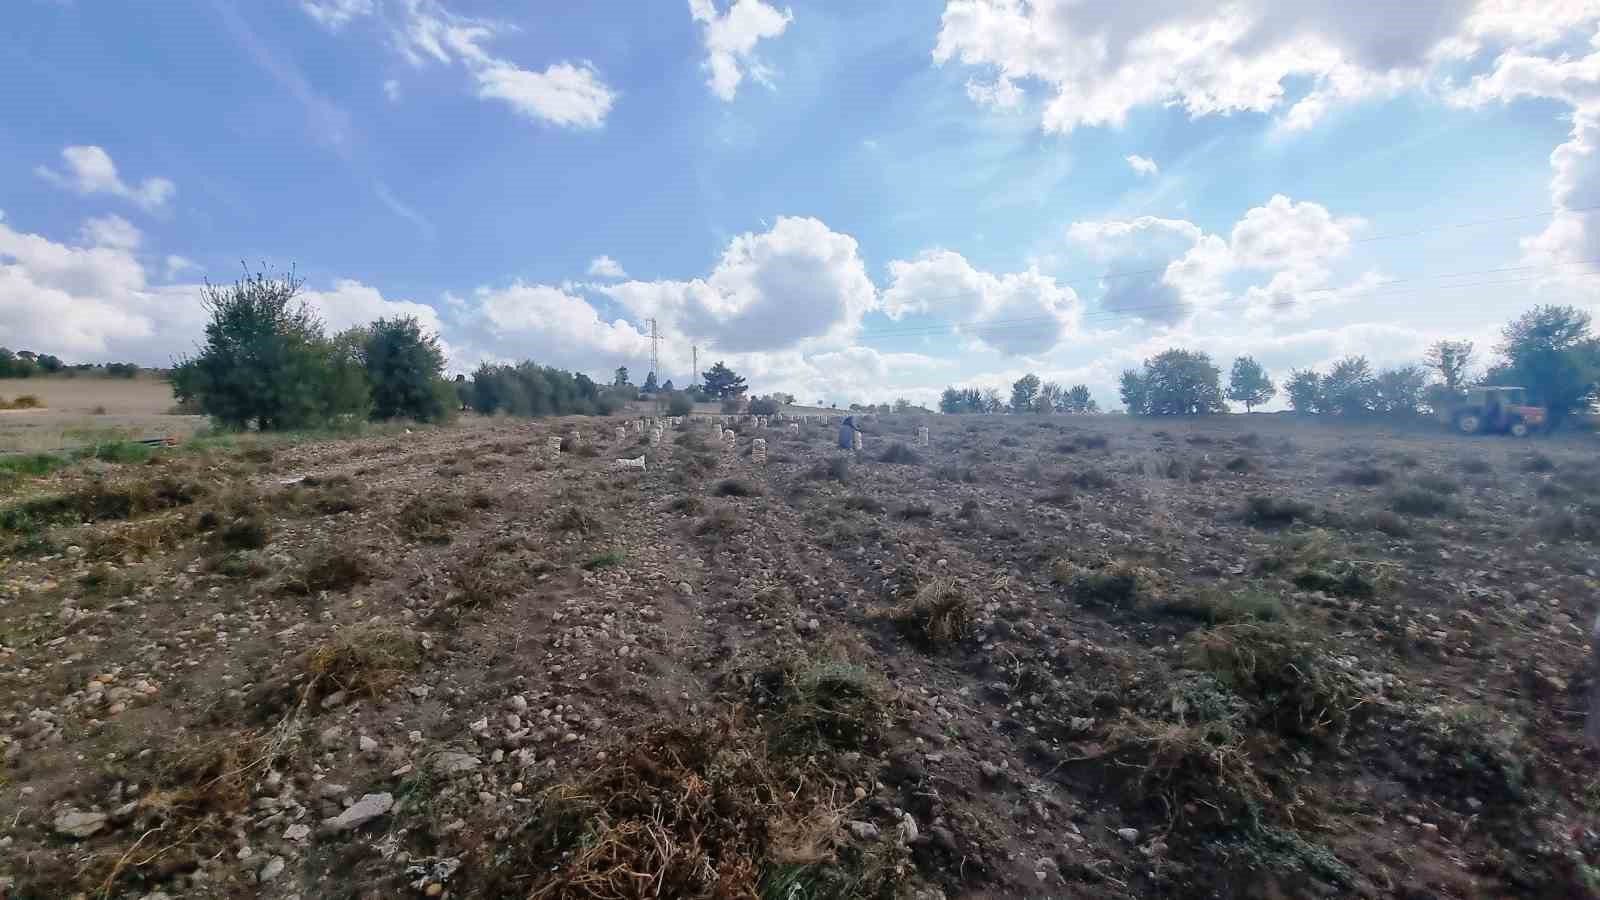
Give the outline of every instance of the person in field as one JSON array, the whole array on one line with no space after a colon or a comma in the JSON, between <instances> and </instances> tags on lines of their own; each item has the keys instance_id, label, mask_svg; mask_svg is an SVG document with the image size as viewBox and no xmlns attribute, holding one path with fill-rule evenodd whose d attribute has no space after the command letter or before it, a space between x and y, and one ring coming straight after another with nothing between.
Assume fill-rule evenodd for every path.
<instances>
[{"instance_id":1,"label":"person in field","mask_svg":"<svg viewBox=\"0 0 1600 900\"><path fill-rule=\"evenodd\" d=\"M853 439L857 430L853 416L846 416L841 424L838 440L838 446L840 449L849 450L853 449Z\"/></svg>"}]
</instances>

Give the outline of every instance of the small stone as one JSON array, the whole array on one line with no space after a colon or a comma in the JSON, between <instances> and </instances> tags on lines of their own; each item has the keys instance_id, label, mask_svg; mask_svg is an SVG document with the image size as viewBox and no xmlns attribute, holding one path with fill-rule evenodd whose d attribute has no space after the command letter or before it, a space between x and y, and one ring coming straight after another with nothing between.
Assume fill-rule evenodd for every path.
<instances>
[{"instance_id":1,"label":"small stone","mask_svg":"<svg viewBox=\"0 0 1600 900\"><path fill-rule=\"evenodd\" d=\"M371 753L376 751L379 745L376 740L368 736L362 735L358 741L358 746L361 751L365 753Z\"/></svg>"},{"instance_id":2,"label":"small stone","mask_svg":"<svg viewBox=\"0 0 1600 900\"><path fill-rule=\"evenodd\" d=\"M283 834L283 839L294 842L298 842L306 840L309 836L311 831L310 826L303 824L295 824L287 827Z\"/></svg>"},{"instance_id":3,"label":"small stone","mask_svg":"<svg viewBox=\"0 0 1600 900\"><path fill-rule=\"evenodd\" d=\"M342 797L349 792L349 788L345 785L334 783L325 782L318 786L318 795L323 798L332 799L337 799Z\"/></svg>"},{"instance_id":4,"label":"small stone","mask_svg":"<svg viewBox=\"0 0 1600 900\"><path fill-rule=\"evenodd\" d=\"M525 713L528 709L529 705L524 696L520 695L513 695L508 702L511 709L518 713Z\"/></svg>"},{"instance_id":5,"label":"small stone","mask_svg":"<svg viewBox=\"0 0 1600 900\"><path fill-rule=\"evenodd\" d=\"M366 794L359 800L336 817L325 819L323 823L330 831L339 832L355 829L389 812L394 806L393 794L386 793Z\"/></svg>"},{"instance_id":6,"label":"small stone","mask_svg":"<svg viewBox=\"0 0 1600 900\"><path fill-rule=\"evenodd\" d=\"M914 817L909 814L905 814L902 818L900 824L900 831L902 842L908 844L915 842L919 835L919 829Z\"/></svg>"},{"instance_id":7,"label":"small stone","mask_svg":"<svg viewBox=\"0 0 1600 900\"><path fill-rule=\"evenodd\" d=\"M59 834L80 839L87 838L101 831L105 826L108 818L105 814L80 811L69 809L58 815L54 821L54 830Z\"/></svg>"},{"instance_id":8,"label":"small stone","mask_svg":"<svg viewBox=\"0 0 1600 900\"><path fill-rule=\"evenodd\" d=\"M862 786L856 786L853 791L855 799L858 801L866 799L867 792Z\"/></svg>"},{"instance_id":9,"label":"small stone","mask_svg":"<svg viewBox=\"0 0 1600 900\"><path fill-rule=\"evenodd\" d=\"M272 880L281 874L284 870L286 865L284 859L280 856L273 856L265 863L259 872L258 877L259 882L267 882Z\"/></svg>"},{"instance_id":10,"label":"small stone","mask_svg":"<svg viewBox=\"0 0 1600 900\"><path fill-rule=\"evenodd\" d=\"M563 740L564 743L573 743L579 740L577 733L569 732L564 735Z\"/></svg>"},{"instance_id":11,"label":"small stone","mask_svg":"<svg viewBox=\"0 0 1600 900\"><path fill-rule=\"evenodd\" d=\"M481 736L487 735L489 727L487 717L485 716L471 723L468 727L474 735Z\"/></svg>"},{"instance_id":12,"label":"small stone","mask_svg":"<svg viewBox=\"0 0 1600 900\"><path fill-rule=\"evenodd\" d=\"M862 821L851 821L848 826L855 837L861 840L877 840L880 836L880 831L877 825L870 822Z\"/></svg>"},{"instance_id":13,"label":"small stone","mask_svg":"<svg viewBox=\"0 0 1600 900\"><path fill-rule=\"evenodd\" d=\"M125 711L127 707L125 703L118 702L111 705L108 709L108 714L115 716L120 714Z\"/></svg>"},{"instance_id":14,"label":"small stone","mask_svg":"<svg viewBox=\"0 0 1600 900\"><path fill-rule=\"evenodd\" d=\"M441 772L445 774L455 774L475 770L481 765L481 761L476 757L469 754L457 752L444 752L437 755L434 759L434 765Z\"/></svg>"},{"instance_id":15,"label":"small stone","mask_svg":"<svg viewBox=\"0 0 1600 900\"><path fill-rule=\"evenodd\" d=\"M429 883L424 892L426 897L438 897L443 894L444 887L442 883L436 882Z\"/></svg>"},{"instance_id":16,"label":"small stone","mask_svg":"<svg viewBox=\"0 0 1600 900\"><path fill-rule=\"evenodd\" d=\"M516 782L511 785L510 789L512 794L520 794L524 791L525 787L522 782Z\"/></svg>"},{"instance_id":17,"label":"small stone","mask_svg":"<svg viewBox=\"0 0 1600 900\"><path fill-rule=\"evenodd\" d=\"M1467 797L1465 802L1469 809L1476 811L1480 809L1483 805L1482 801L1475 797Z\"/></svg>"},{"instance_id":18,"label":"small stone","mask_svg":"<svg viewBox=\"0 0 1600 900\"><path fill-rule=\"evenodd\" d=\"M693 595L693 587L687 582L680 582L677 587L679 593L684 596L688 597Z\"/></svg>"},{"instance_id":19,"label":"small stone","mask_svg":"<svg viewBox=\"0 0 1600 900\"><path fill-rule=\"evenodd\" d=\"M1116 832L1120 838L1129 843L1133 843L1138 840L1139 834L1137 830L1133 828L1121 828Z\"/></svg>"},{"instance_id":20,"label":"small stone","mask_svg":"<svg viewBox=\"0 0 1600 900\"><path fill-rule=\"evenodd\" d=\"M322 731L319 736L319 742L324 748L335 749L343 745L345 740L345 733L344 729L338 726L332 726Z\"/></svg>"}]
</instances>

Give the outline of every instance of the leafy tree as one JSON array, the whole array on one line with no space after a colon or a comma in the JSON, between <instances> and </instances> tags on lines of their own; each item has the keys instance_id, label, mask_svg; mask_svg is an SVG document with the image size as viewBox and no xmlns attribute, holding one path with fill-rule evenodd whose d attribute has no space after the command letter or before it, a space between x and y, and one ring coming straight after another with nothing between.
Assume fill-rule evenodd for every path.
<instances>
[{"instance_id":1,"label":"leafy tree","mask_svg":"<svg viewBox=\"0 0 1600 900\"><path fill-rule=\"evenodd\" d=\"M646 394L655 394L659 389L656 372L652 371L647 374L647 377L641 389L641 393Z\"/></svg>"},{"instance_id":2,"label":"leafy tree","mask_svg":"<svg viewBox=\"0 0 1600 900\"><path fill-rule=\"evenodd\" d=\"M428 422L439 421L448 417L452 410L447 394L441 393L438 384L442 377L445 361L437 337L424 331L416 317L404 316L392 319L380 318L361 331L362 346L360 354L371 386L373 415L379 419L407 418Z\"/></svg>"},{"instance_id":3,"label":"leafy tree","mask_svg":"<svg viewBox=\"0 0 1600 900\"><path fill-rule=\"evenodd\" d=\"M1246 406L1247 412L1253 412L1254 407L1268 402L1277 394L1277 388L1262 366L1250 356L1240 356L1234 362L1231 369L1227 399L1242 403Z\"/></svg>"},{"instance_id":4,"label":"leafy tree","mask_svg":"<svg viewBox=\"0 0 1600 900\"><path fill-rule=\"evenodd\" d=\"M1005 405L998 390L993 388L989 388L984 391L982 395L982 407L981 411L986 414L997 414L1003 410Z\"/></svg>"},{"instance_id":5,"label":"leafy tree","mask_svg":"<svg viewBox=\"0 0 1600 900\"><path fill-rule=\"evenodd\" d=\"M778 392L772 392L769 396L776 402L781 405L786 405L791 406L796 404L796 400L795 395L788 393Z\"/></svg>"},{"instance_id":6,"label":"leafy tree","mask_svg":"<svg viewBox=\"0 0 1600 900\"><path fill-rule=\"evenodd\" d=\"M1494 379L1527 387L1535 399L1549 407L1552 424L1557 424L1573 413L1586 411L1594 401L1600 376L1600 341L1590 334L1591 316L1572 306L1540 305L1505 326L1498 351L1505 360Z\"/></svg>"},{"instance_id":7,"label":"leafy tree","mask_svg":"<svg viewBox=\"0 0 1600 900\"><path fill-rule=\"evenodd\" d=\"M1143 371L1138 377L1143 386L1143 413L1147 415L1189 415L1225 412L1226 408L1220 383L1220 370L1206 353L1173 348L1145 361Z\"/></svg>"},{"instance_id":8,"label":"leafy tree","mask_svg":"<svg viewBox=\"0 0 1600 900\"><path fill-rule=\"evenodd\" d=\"M1146 378L1140 370L1128 369L1123 371L1120 377L1119 389L1120 397L1129 415L1143 415L1147 413L1149 388Z\"/></svg>"},{"instance_id":9,"label":"leafy tree","mask_svg":"<svg viewBox=\"0 0 1600 900\"><path fill-rule=\"evenodd\" d=\"M681 392L671 394L668 401L668 415L675 416L687 416L693 412L693 403L686 394Z\"/></svg>"},{"instance_id":10,"label":"leafy tree","mask_svg":"<svg viewBox=\"0 0 1600 900\"><path fill-rule=\"evenodd\" d=\"M1423 365L1436 373L1445 389L1452 394L1460 394L1466 384L1474 353L1474 344L1470 341L1441 340L1428 347L1423 359Z\"/></svg>"},{"instance_id":11,"label":"leafy tree","mask_svg":"<svg viewBox=\"0 0 1600 900\"><path fill-rule=\"evenodd\" d=\"M613 386L621 386L629 384L629 372L626 366L620 366L614 371Z\"/></svg>"},{"instance_id":12,"label":"leafy tree","mask_svg":"<svg viewBox=\"0 0 1600 900\"><path fill-rule=\"evenodd\" d=\"M1028 373L1013 383L1010 407L1013 413L1033 412L1042 383L1036 374Z\"/></svg>"},{"instance_id":13,"label":"leafy tree","mask_svg":"<svg viewBox=\"0 0 1600 900\"><path fill-rule=\"evenodd\" d=\"M482 364L473 374L469 393L471 408L483 414L503 414L532 417L551 415L607 415L616 408L617 402L611 391L605 392L587 376L524 361L514 366L502 364Z\"/></svg>"},{"instance_id":14,"label":"leafy tree","mask_svg":"<svg viewBox=\"0 0 1600 900\"><path fill-rule=\"evenodd\" d=\"M31 376L35 369L35 362L25 357L20 356L7 348L0 347L0 378L26 378Z\"/></svg>"},{"instance_id":15,"label":"leafy tree","mask_svg":"<svg viewBox=\"0 0 1600 900\"><path fill-rule=\"evenodd\" d=\"M1291 407L1297 412L1311 414L1322 412L1324 407L1323 381L1321 376L1313 370L1297 370L1292 370L1285 386Z\"/></svg>"},{"instance_id":16,"label":"leafy tree","mask_svg":"<svg viewBox=\"0 0 1600 900\"><path fill-rule=\"evenodd\" d=\"M1073 414L1095 414L1100 411L1086 384L1077 384L1067 390L1060 406L1061 411Z\"/></svg>"},{"instance_id":17,"label":"leafy tree","mask_svg":"<svg viewBox=\"0 0 1600 900\"><path fill-rule=\"evenodd\" d=\"M753 398L748 405L748 411L751 415L764 416L770 416L777 415L779 411L779 405L771 396Z\"/></svg>"},{"instance_id":18,"label":"leafy tree","mask_svg":"<svg viewBox=\"0 0 1600 900\"><path fill-rule=\"evenodd\" d=\"M47 374L52 374L61 371L64 367L63 362L56 356L49 354L41 354L36 358L35 363L39 370Z\"/></svg>"},{"instance_id":19,"label":"leafy tree","mask_svg":"<svg viewBox=\"0 0 1600 900\"><path fill-rule=\"evenodd\" d=\"M1044 382L1040 385L1038 395L1035 402L1035 408L1037 412L1048 414L1058 412L1064 412L1064 390L1059 383L1052 382Z\"/></svg>"},{"instance_id":20,"label":"leafy tree","mask_svg":"<svg viewBox=\"0 0 1600 900\"><path fill-rule=\"evenodd\" d=\"M723 400L736 399L742 397L748 388L743 377L738 376L720 360L711 369L702 373L704 393L713 398Z\"/></svg>"},{"instance_id":21,"label":"leafy tree","mask_svg":"<svg viewBox=\"0 0 1600 900\"><path fill-rule=\"evenodd\" d=\"M227 427L275 430L312 426L336 417L365 413L364 401L340 373L342 366L356 361L348 355L340 360L335 345L324 337L319 319L295 298L303 282L292 275L271 278L257 272L223 288L207 283L202 292L202 302L210 318L205 328L206 341L197 356L179 361L173 372L174 391L180 401L192 400Z\"/></svg>"},{"instance_id":22,"label":"leafy tree","mask_svg":"<svg viewBox=\"0 0 1600 900\"><path fill-rule=\"evenodd\" d=\"M1351 355L1337 361L1322 382L1322 412L1348 416L1359 416L1372 411L1375 405L1376 382L1369 362L1363 355Z\"/></svg>"},{"instance_id":23,"label":"leafy tree","mask_svg":"<svg viewBox=\"0 0 1600 900\"><path fill-rule=\"evenodd\" d=\"M1422 405L1427 385L1427 370L1421 366L1409 365L1401 367L1381 370L1374 379L1373 396L1373 410L1382 415L1403 417L1417 415Z\"/></svg>"},{"instance_id":24,"label":"leafy tree","mask_svg":"<svg viewBox=\"0 0 1600 900\"><path fill-rule=\"evenodd\" d=\"M675 389L674 385L671 379L667 379L660 387L662 392L670 393L674 391Z\"/></svg>"}]
</instances>

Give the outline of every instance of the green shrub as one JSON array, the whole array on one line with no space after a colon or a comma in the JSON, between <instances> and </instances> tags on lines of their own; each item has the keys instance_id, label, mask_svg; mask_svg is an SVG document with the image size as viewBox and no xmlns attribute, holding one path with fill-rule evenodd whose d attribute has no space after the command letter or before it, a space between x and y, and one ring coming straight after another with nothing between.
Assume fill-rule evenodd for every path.
<instances>
[{"instance_id":1,"label":"green shrub","mask_svg":"<svg viewBox=\"0 0 1600 900\"><path fill-rule=\"evenodd\" d=\"M1421 486L1402 488L1390 496L1389 503L1391 509L1399 513L1416 516L1434 516L1453 512L1456 507L1450 498Z\"/></svg>"},{"instance_id":2,"label":"green shrub","mask_svg":"<svg viewBox=\"0 0 1600 900\"><path fill-rule=\"evenodd\" d=\"M1252 495L1247 498L1244 511L1244 519L1246 523L1258 527L1266 528L1287 526L1297 521L1309 519L1313 513L1313 509L1309 504L1299 501L1263 495Z\"/></svg>"}]
</instances>

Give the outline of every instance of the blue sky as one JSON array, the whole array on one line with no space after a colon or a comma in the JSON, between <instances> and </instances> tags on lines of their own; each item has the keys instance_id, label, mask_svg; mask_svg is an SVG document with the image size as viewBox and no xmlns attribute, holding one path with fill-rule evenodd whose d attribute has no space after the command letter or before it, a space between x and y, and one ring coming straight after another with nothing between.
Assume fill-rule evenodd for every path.
<instances>
[{"instance_id":1,"label":"blue sky","mask_svg":"<svg viewBox=\"0 0 1600 900\"><path fill-rule=\"evenodd\" d=\"M0 341L74 359L166 363L199 336L198 282L235 278L241 262L296 270L331 329L394 313L418 315L443 338L456 371L486 360L528 358L602 375L618 365L648 368L648 317L664 331L662 376L686 379L691 345L750 374L755 388L833 401L929 400L947 384L1003 387L1023 372L1089 386L1111 407L1117 371L1170 345L1257 356L1277 374L1362 351L1381 366L1411 362L1437 337L1475 338L1485 358L1500 323L1535 302L1591 303L1600 245L1584 208L1600 202L1593 150L1600 95L1599 6L1585 0L1420 0L1376 26L1348 4L1243 2L1223 11L1163 0L1123 4L964 0L907 3L599 0L578 4L397 0L175 0L151 5L19 0L0 33L5 133L0 142Z\"/></svg>"}]
</instances>

